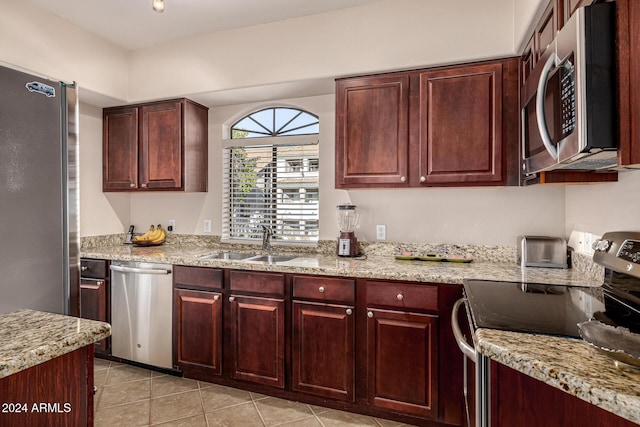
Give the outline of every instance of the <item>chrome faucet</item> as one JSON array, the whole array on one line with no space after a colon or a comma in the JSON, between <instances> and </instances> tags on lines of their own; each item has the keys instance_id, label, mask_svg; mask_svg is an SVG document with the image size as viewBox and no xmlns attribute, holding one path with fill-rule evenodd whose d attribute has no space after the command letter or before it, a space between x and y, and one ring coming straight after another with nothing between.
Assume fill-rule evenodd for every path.
<instances>
[{"instance_id":1,"label":"chrome faucet","mask_svg":"<svg viewBox=\"0 0 640 427\"><path fill-rule=\"evenodd\" d=\"M271 238L273 234L272 228L264 225L260 225L263 231L262 240L262 251L270 252L271 247L270 249Z\"/></svg>"}]
</instances>

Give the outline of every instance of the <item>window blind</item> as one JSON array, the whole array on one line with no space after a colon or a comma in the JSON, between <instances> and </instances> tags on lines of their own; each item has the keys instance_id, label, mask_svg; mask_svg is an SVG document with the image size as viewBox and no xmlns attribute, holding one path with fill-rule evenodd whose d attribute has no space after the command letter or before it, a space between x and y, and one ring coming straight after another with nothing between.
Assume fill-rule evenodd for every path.
<instances>
[{"instance_id":1,"label":"window blind","mask_svg":"<svg viewBox=\"0 0 640 427\"><path fill-rule=\"evenodd\" d=\"M317 140L312 143L270 144L248 144L246 139L242 144L229 146L223 149L223 193L222 238L226 240L261 240L263 231L260 226L265 225L273 230L273 241L318 242L319 206L319 156Z\"/></svg>"}]
</instances>

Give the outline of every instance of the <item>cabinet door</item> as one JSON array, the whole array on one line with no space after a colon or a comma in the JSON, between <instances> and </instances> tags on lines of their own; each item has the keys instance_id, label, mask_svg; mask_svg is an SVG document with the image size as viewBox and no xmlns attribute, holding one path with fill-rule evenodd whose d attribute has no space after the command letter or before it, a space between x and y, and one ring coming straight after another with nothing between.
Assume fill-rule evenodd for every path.
<instances>
[{"instance_id":1,"label":"cabinet door","mask_svg":"<svg viewBox=\"0 0 640 427\"><path fill-rule=\"evenodd\" d=\"M105 280L84 278L80 279L80 317L103 322L108 322L107 297L107 285ZM108 339L106 338L95 344L96 350L105 353L108 351Z\"/></svg>"},{"instance_id":2,"label":"cabinet door","mask_svg":"<svg viewBox=\"0 0 640 427\"><path fill-rule=\"evenodd\" d=\"M140 187L152 189L180 189L182 185L182 107L181 101L171 101L141 106L141 139L139 164L140 172Z\"/></svg>"},{"instance_id":3,"label":"cabinet door","mask_svg":"<svg viewBox=\"0 0 640 427\"><path fill-rule=\"evenodd\" d=\"M292 387L294 390L346 401L354 401L354 315L352 306L294 301L293 306L293 383Z\"/></svg>"},{"instance_id":4,"label":"cabinet door","mask_svg":"<svg viewBox=\"0 0 640 427\"><path fill-rule=\"evenodd\" d=\"M377 76L338 80L336 88L336 187L372 187L407 186L408 160L408 93L409 79L407 74L393 74L385 76Z\"/></svg>"},{"instance_id":5,"label":"cabinet door","mask_svg":"<svg viewBox=\"0 0 640 427\"><path fill-rule=\"evenodd\" d=\"M105 110L103 116L103 191L124 190L130 190L138 187L138 108L123 107Z\"/></svg>"},{"instance_id":6,"label":"cabinet door","mask_svg":"<svg viewBox=\"0 0 640 427\"><path fill-rule=\"evenodd\" d=\"M222 293L174 289L174 330L177 335L176 342L176 363L182 370L186 366L205 368L209 372L215 375L222 375Z\"/></svg>"},{"instance_id":7,"label":"cabinet door","mask_svg":"<svg viewBox=\"0 0 640 427\"><path fill-rule=\"evenodd\" d=\"M503 179L502 162L503 149L502 138L502 63L492 63L448 68L420 73L419 94L419 116L420 174L419 181L424 184L498 183Z\"/></svg>"},{"instance_id":8,"label":"cabinet door","mask_svg":"<svg viewBox=\"0 0 640 427\"><path fill-rule=\"evenodd\" d=\"M284 389L285 319L285 306L284 299L253 297L232 295L228 298L231 303L231 333L232 337L231 350L233 357L232 378L268 385Z\"/></svg>"},{"instance_id":9,"label":"cabinet door","mask_svg":"<svg viewBox=\"0 0 640 427\"><path fill-rule=\"evenodd\" d=\"M368 352L367 356L368 400L370 404L382 408L432 418L438 417L438 316L406 312L391 311L369 308L367 314L367 338Z\"/></svg>"}]
</instances>

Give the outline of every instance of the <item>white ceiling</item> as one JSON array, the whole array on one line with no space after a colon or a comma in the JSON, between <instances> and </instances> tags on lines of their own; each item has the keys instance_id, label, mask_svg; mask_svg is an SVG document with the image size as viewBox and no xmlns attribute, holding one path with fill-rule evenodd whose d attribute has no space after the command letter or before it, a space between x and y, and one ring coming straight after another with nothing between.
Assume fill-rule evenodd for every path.
<instances>
[{"instance_id":1,"label":"white ceiling","mask_svg":"<svg viewBox=\"0 0 640 427\"><path fill-rule=\"evenodd\" d=\"M168 41L200 34L273 22L376 2L382 0L165 0L165 11L161 13L153 12L151 4L153 0L28 0L29 2L45 9L129 51Z\"/></svg>"}]
</instances>

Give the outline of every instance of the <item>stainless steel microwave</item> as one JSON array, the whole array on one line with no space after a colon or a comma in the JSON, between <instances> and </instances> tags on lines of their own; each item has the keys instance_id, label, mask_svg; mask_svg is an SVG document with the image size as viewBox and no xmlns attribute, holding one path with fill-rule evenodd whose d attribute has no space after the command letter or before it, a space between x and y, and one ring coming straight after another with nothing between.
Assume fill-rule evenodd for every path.
<instances>
[{"instance_id":1,"label":"stainless steel microwave","mask_svg":"<svg viewBox=\"0 0 640 427\"><path fill-rule=\"evenodd\" d=\"M538 61L526 82L521 102L522 156L522 171L525 175L547 170L560 169L593 170L613 167L617 165L615 42L615 3L609 2L579 8L563 27Z\"/></svg>"}]
</instances>

